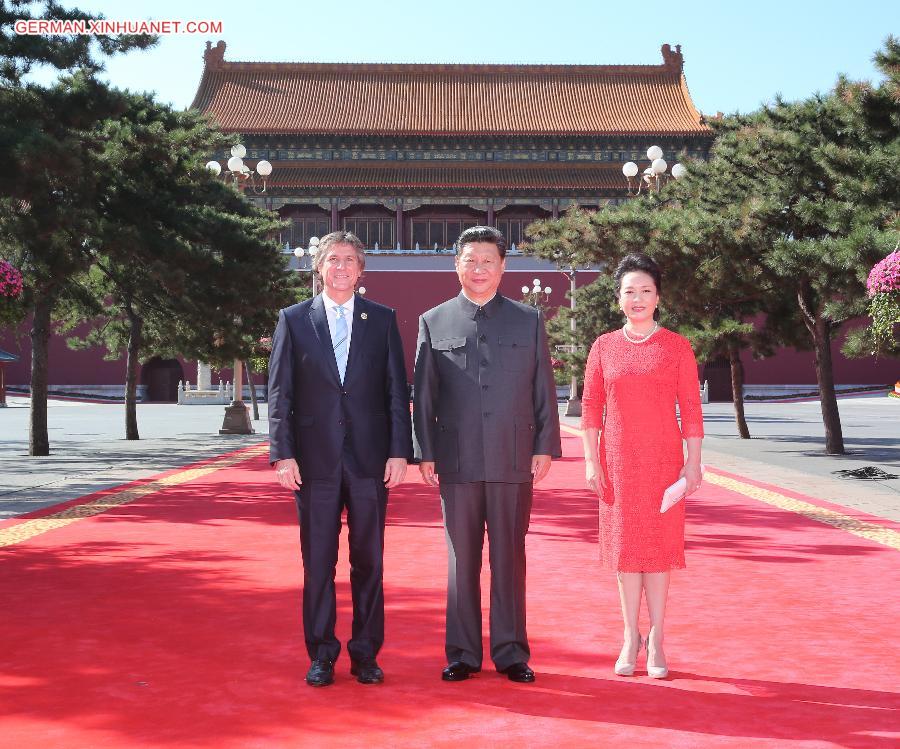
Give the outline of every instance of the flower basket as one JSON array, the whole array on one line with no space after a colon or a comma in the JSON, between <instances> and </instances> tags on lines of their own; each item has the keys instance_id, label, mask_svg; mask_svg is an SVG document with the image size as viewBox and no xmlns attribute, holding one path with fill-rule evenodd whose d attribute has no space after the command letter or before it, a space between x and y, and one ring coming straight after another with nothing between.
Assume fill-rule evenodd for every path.
<instances>
[{"instance_id":1,"label":"flower basket","mask_svg":"<svg viewBox=\"0 0 900 749\"><path fill-rule=\"evenodd\" d=\"M272 341L271 337L260 338L249 359L249 363L255 373L267 374L269 357L271 353Z\"/></svg>"},{"instance_id":2,"label":"flower basket","mask_svg":"<svg viewBox=\"0 0 900 749\"><path fill-rule=\"evenodd\" d=\"M894 325L900 322L900 251L896 250L871 268L867 281L867 293L870 298L869 313L872 320L871 329L876 347L876 351L893 336Z\"/></svg>"},{"instance_id":3,"label":"flower basket","mask_svg":"<svg viewBox=\"0 0 900 749\"><path fill-rule=\"evenodd\" d=\"M0 259L0 323L14 323L20 321L24 316L24 310L21 303L24 287L24 280L21 272L6 260Z\"/></svg>"}]
</instances>

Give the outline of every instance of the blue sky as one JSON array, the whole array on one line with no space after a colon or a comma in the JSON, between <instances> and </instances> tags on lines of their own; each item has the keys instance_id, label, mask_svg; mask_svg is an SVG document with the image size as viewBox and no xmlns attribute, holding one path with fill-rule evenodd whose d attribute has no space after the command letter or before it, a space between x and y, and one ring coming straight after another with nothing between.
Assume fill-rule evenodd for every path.
<instances>
[{"instance_id":1,"label":"blue sky","mask_svg":"<svg viewBox=\"0 0 900 749\"><path fill-rule=\"evenodd\" d=\"M703 113L750 111L779 94L792 101L831 88L840 72L854 79L876 79L871 57L889 33L900 36L900 3L888 0L847 2L792 0L760 0L750 3L682 0L629 2L465 0L437 3L408 0L385 2L349 0L244 3L204 0L98 1L63 2L114 19L221 20L227 48L226 59L264 61L538 63L591 64L658 64L662 43L682 44L688 85L695 103ZM206 40L216 41L220 36L168 35L153 51L132 53L108 62L107 78L121 88L156 92L158 99L182 108L190 105L202 72L202 55Z\"/></svg>"}]
</instances>

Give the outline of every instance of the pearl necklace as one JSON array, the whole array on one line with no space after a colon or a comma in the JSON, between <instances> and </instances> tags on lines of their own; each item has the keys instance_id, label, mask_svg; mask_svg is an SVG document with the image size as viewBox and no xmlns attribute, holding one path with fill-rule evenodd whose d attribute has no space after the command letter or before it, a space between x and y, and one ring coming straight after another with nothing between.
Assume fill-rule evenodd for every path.
<instances>
[{"instance_id":1,"label":"pearl necklace","mask_svg":"<svg viewBox=\"0 0 900 749\"><path fill-rule=\"evenodd\" d=\"M627 330L627 326L623 326L622 331L625 338L630 342L634 344L640 344L646 342L659 328L659 324L660 323L656 322L651 330L645 335L637 339L634 339L630 337Z\"/></svg>"}]
</instances>

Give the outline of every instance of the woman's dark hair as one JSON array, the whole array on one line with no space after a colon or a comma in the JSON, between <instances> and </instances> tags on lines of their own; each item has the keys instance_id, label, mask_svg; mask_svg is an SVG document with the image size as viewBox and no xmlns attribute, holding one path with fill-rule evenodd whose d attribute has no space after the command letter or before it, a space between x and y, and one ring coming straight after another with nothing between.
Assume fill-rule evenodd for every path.
<instances>
[{"instance_id":1,"label":"woman's dark hair","mask_svg":"<svg viewBox=\"0 0 900 749\"><path fill-rule=\"evenodd\" d=\"M630 272L643 272L650 276L653 280L658 294L662 294L662 285L661 287L662 274L660 268L654 260L644 253L636 252L628 255L623 258L618 265L614 273L614 279L616 283L616 293L619 294L621 290L621 284L623 276ZM654 320L659 320L659 309L654 310Z\"/></svg>"}]
</instances>

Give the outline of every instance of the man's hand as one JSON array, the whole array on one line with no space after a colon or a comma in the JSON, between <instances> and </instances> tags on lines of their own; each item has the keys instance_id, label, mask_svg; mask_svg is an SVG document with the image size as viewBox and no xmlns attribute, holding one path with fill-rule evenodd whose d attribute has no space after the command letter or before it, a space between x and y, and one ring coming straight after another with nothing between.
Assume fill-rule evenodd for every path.
<instances>
[{"instance_id":1,"label":"man's hand","mask_svg":"<svg viewBox=\"0 0 900 749\"><path fill-rule=\"evenodd\" d=\"M543 479L547 474L550 468L551 462L551 455L533 455L531 463L531 472L533 476L533 483L537 483Z\"/></svg>"},{"instance_id":2,"label":"man's hand","mask_svg":"<svg viewBox=\"0 0 900 749\"><path fill-rule=\"evenodd\" d=\"M393 488L402 483L405 477L407 469L407 462L405 458L389 458L386 463L384 477L384 484L387 489Z\"/></svg>"},{"instance_id":3,"label":"man's hand","mask_svg":"<svg viewBox=\"0 0 900 749\"><path fill-rule=\"evenodd\" d=\"M291 458L276 461L275 466L276 476L277 480L282 487L291 490L299 490L302 482L300 471L296 460Z\"/></svg>"},{"instance_id":4,"label":"man's hand","mask_svg":"<svg viewBox=\"0 0 900 749\"><path fill-rule=\"evenodd\" d=\"M419 469L423 479L428 486L439 487L438 477L435 473L435 461L422 461L419 465Z\"/></svg>"}]
</instances>

